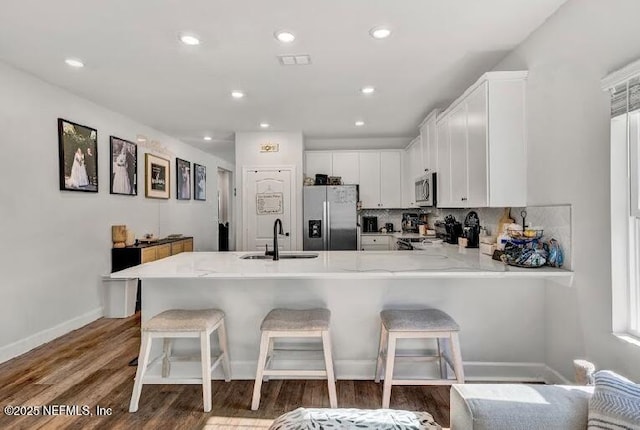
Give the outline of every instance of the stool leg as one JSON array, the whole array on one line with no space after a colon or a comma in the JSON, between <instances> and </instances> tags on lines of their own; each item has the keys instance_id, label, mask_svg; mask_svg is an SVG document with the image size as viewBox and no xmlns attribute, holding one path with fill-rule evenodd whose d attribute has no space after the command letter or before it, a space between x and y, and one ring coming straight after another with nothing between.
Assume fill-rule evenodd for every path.
<instances>
[{"instance_id":1,"label":"stool leg","mask_svg":"<svg viewBox=\"0 0 640 430\"><path fill-rule=\"evenodd\" d=\"M210 339L210 333L206 331L202 331L200 336L201 344L201 355L202 377L203 400L204 406L204 412L210 412L212 407L211 375L211 362Z\"/></svg>"},{"instance_id":2,"label":"stool leg","mask_svg":"<svg viewBox=\"0 0 640 430\"><path fill-rule=\"evenodd\" d=\"M337 408L337 397L333 365L331 344L329 332L327 331L322 331L323 352L324 352L325 365L327 374L328 387L330 406L332 408Z\"/></svg>"},{"instance_id":3,"label":"stool leg","mask_svg":"<svg viewBox=\"0 0 640 430\"><path fill-rule=\"evenodd\" d=\"M451 347L453 359L454 370L457 382L463 384L464 382L464 375L463 364L461 355L461 351L459 343L459 337L457 332L451 332L450 339L451 337Z\"/></svg>"},{"instance_id":4,"label":"stool leg","mask_svg":"<svg viewBox=\"0 0 640 430\"><path fill-rule=\"evenodd\" d=\"M385 369L385 376L383 388L382 408L389 409L392 384L396 345L396 334L393 332L388 332L388 341L386 362Z\"/></svg>"},{"instance_id":5,"label":"stool leg","mask_svg":"<svg viewBox=\"0 0 640 430\"><path fill-rule=\"evenodd\" d=\"M168 377L170 373L171 364L169 358L171 356L172 346L172 338L164 338L163 345L164 354L163 358L162 371L162 377Z\"/></svg>"},{"instance_id":6,"label":"stool leg","mask_svg":"<svg viewBox=\"0 0 640 430\"><path fill-rule=\"evenodd\" d=\"M222 320L218 329L218 337L222 358L222 363L225 381L229 383L231 379L230 362L228 350L227 337L225 325L224 320Z\"/></svg>"},{"instance_id":7,"label":"stool leg","mask_svg":"<svg viewBox=\"0 0 640 430\"><path fill-rule=\"evenodd\" d=\"M272 358L275 340L274 342L274 338L270 338L269 343L268 352L267 350L266 362L264 363L268 363ZM263 377L263 382L268 382L270 378L268 375Z\"/></svg>"},{"instance_id":8,"label":"stool leg","mask_svg":"<svg viewBox=\"0 0 640 430\"><path fill-rule=\"evenodd\" d=\"M270 340L270 333L267 331L263 331L261 336L260 351L257 366L256 376L254 386L251 409L256 411L259 407L261 392L261 388L264 369L266 362L266 358L269 344Z\"/></svg>"},{"instance_id":9,"label":"stool leg","mask_svg":"<svg viewBox=\"0 0 640 430\"><path fill-rule=\"evenodd\" d=\"M443 338L437 338L437 345L439 361L440 373L441 379L448 379L447 363L444 356L446 347L446 345Z\"/></svg>"},{"instance_id":10,"label":"stool leg","mask_svg":"<svg viewBox=\"0 0 640 430\"><path fill-rule=\"evenodd\" d=\"M376 368L375 378L375 382L379 383L382 375L383 363L383 352L386 348L387 345L388 333L383 323L381 323L380 337Z\"/></svg>"},{"instance_id":11,"label":"stool leg","mask_svg":"<svg viewBox=\"0 0 640 430\"><path fill-rule=\"evenodd\" d=\"M131 412L136 412L138 408L144 376L149 360L152 339L149 333L143 331L142 335L138 366L136 372L134 384L129 410Z\"/></svg>"}]
</instances>

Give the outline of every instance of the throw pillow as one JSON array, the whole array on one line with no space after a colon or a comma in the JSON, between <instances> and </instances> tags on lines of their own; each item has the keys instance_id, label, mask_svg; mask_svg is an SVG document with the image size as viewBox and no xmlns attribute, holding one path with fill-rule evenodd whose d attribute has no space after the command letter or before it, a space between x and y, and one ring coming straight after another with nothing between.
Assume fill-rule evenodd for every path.
<instances>
[{"instance_id":1,"label":"throw pillow","mask_svg":"<svg viewBox=\"0 0 640 430\"><path fill-rule=\"evenodd\" d=\"M588 415L588 430L640 430L640 386L613 372L604 370L596 372L594 376L595 382L594 392L589 402Z\"/></svg>"}]
</instances>

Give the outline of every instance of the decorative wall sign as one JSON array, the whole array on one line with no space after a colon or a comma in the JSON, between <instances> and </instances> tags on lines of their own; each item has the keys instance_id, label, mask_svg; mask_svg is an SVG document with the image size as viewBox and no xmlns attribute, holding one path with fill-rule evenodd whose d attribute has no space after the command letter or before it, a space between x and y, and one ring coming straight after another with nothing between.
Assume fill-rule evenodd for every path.
<instances>
[{"instance_id":1,"label":"decorative wall sign","mask_svg":"<svg viewBox=\"0 0 640 430\"><path fill-rule=\"evenodd\" d=\"M206 168L205 166L194 163L194 200L206 201Z\"/></svg>"},{"instance_id":2,"label":"decorative wall sign","mask_svg":"<svg viewBox=\"0 0 640 430\"><path fill-rule=\"evenodd\" d=\"M191 200L191 163L185 160L180 159L176 157L176 173L177 183L176 196L178 200Z\"/></svg>"},{"instance_id":3,"label":"decorative wall sign","mask_svg":"<svg viewBox=\"0 0 640 430\"><path fill-rule=\"evenodd\" d=\"M59 151L59 185L61 190L92 192L98 192L97 130L59 118L58 123Z\"/></svg>"},{"instance_id":4,"label":"decorative wall sign","mask_svg":"<svg viewBox=\"0 0 640 430\"><path fill-rule=\"evenodd\" d=\"M137 144L111 136L110 137L110 152L111 156L110 181L110 194L137 195Z\"/></svg>"},{"instance_id":5,"label":"decorative wall sign","mask_svg":"<svg viewBox=\"0 0 640 430\"><path fill-rule=\"evenodd\" d=\"M151 198L168 199L170 190L169 182L170 178L170 164L169 160L147 153L145 155L145 196Z\"/></svg>"},{"instance_id":6,"label":"decorative wall sign","mask_svg":"<svg viewBox=\"0 0 640 430\"><path fill-rule=\"evenodd\" d=\"M256 210L258 215L283 214L283 193L279 192L274 193L257 193L256 198Z\"/></svg>"},{"instance_id":7,"label":"decorative wall sign","mask_svg":"<svg viewBox=\"0 0 640 430\"><path fill-rule=\"evenodd\" d=\"M266 144L261 144L261 149L260 147L261 152L279 152L279 144L277 143L264 143Z\"/></svg>"}]
</instances>

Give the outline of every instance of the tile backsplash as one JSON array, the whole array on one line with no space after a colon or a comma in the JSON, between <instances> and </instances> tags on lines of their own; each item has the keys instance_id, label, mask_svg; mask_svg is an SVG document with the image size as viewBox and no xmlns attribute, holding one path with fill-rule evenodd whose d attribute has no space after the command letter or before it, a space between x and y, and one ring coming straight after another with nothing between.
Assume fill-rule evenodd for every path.
<instances>
[{"instance_id":1,"label":"tile backsplash","mask_svg":"<svg viewBox=\"0 0 640 430\"><path fill-rule=\"evenodd\" d=\"M568 269L572 268L571 205L531 206L524 208L511 208L510 213L516 223L522 224L521 211L526 208L527 213L526 222L528 226L544 228L544 236L546 240L554 238L560 243L564 254L564 263L563 268ZM402 214L407 212L420 214L425 213L429 215L428 220L429 225L432 229L435 221L444 219L447 215L451 214L459 221L463 223L467 213L471 210L476 211L480 220L480 224L487 229L489 234L493 236L497 235L497 224L503 213L503 208L453 209L429 208L412 209L367 209L359 211L359 216L376 216L378 220L378 228L383 227L385 223L389 222L393 223L395 231L401 231Z\"/></svg>"}]
</instances>

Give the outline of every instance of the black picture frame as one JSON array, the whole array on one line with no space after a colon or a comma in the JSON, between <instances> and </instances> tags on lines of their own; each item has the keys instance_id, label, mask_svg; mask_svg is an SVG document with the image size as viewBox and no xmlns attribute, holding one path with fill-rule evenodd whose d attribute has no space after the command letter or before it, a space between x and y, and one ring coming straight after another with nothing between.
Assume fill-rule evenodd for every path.
<instances>
[{"instance_id":1,"label":"black picture frame","mask_svg":"<svg viewBox=\"0 0 640 430\"><path fill-rule=\"evenodd\" d=\"M138 157L137 152L137 144L114 136L110 136L110 194L137 196L137 161Z\"/></svg>"},{"instance_id":2,"label":"black picture frame","mask_svg":"<svg viewBox=\"0 0 640 430\"><path fill-rule=\"evenodd\" d=\"M194 200L202 201L206 201L206 166L194 163L193 175L194 189Z\"/></svg>"},{"instance_id":3,"label":"black picture frame","mask_svg":"<svg viewBox=\"0 0 640 430\"><path fill-rule=\"evenodd\" d=\"M176 198L179 200L191 200L191 162L178 158L176 158Z\"/></svg>"},{"instance_id":4,"label":"black picture frame","mask_svg":"<svg viewBox=\"0 0 640 430\"><path fill-rule=\"evenodd\" d=\"M62 118L58 118L59 167L59 188L64 191L98 192L98 163L97 130Z\"/></svg>"},{"instance_id":5,"label":"black picture frame","mask_svg":"<svg viewBox=\"0 0 640 430\"><path fill-rule=\"evenodd\" d=\"M169 199L170 195L170 161L168 160L149 153L145 153L145 197L149 198L164 199Z\"/></svg>"}]
</instances>

